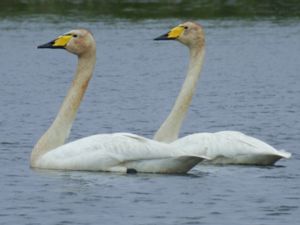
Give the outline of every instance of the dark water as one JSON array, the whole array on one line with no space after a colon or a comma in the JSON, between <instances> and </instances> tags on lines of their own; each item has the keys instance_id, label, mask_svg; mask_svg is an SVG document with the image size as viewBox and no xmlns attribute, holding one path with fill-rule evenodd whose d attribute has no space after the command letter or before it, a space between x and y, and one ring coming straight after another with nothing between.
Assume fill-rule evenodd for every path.
<instances>
[{"instance_id":1,"label":"dark water","mask_svg":"<svg viewBox=\"0 0 300 225\"><path fill-rule=\"evenodd\" d=\"M87 27L93 31L98 47L98 59L95 73L81 107L70 138L72 140L93 134L125 131L151 137L168 113L183 81L187 62L187 49L176 42L155 42L151 40L182 20L175 19L134 21L118 20L102 20L91 22L65 21L60 23L50 22L41 17L33 17L23 21L7 19L0 21L1 64L0 75L0 168L0 224L134 224L139 225L210 224L295 225L300 224L300 119L299 115L300 107L300 27L298 21L289 20L285 21L197 20L206 28L207 54L198 90L180 135L204 131L238 130L266 141L277 148L293 152L291 160L279 161L275 167L211 166L199 166L185 176L151 175L147 174L127 175L104 173L44 171L31 170L27 164L32 146L49 125L54 117L70 83L76 62L75 57L62 50L37 50L36 46L51 40L58 35L76 27Z\"/></svg>"}]
</instances>

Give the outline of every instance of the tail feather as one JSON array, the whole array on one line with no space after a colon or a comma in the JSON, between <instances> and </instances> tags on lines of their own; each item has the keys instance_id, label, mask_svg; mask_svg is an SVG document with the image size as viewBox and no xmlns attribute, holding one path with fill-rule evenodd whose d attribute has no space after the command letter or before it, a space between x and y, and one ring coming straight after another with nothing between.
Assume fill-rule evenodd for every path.
<instances>
[{"instance_id":1,"label":"tail feather","mask_svg":"<svg viewBox=\"0 0 300 225\"><path fill-rule=\"evenodd\" d=\"M284 150L278 150L278 151L281 157L282 155L282 158L286 158L287 159L291 157L292 155L292 154Z\"/></svg>"}]
</instances>

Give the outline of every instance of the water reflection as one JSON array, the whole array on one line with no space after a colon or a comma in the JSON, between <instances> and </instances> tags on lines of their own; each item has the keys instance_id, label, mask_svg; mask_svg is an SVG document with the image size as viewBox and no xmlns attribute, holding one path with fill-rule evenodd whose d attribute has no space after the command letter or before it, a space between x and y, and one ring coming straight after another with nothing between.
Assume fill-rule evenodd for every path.
<instances>
[{"instance_id":1,"label":"water reflection","mask_svg":"<svg viewBox=\"0 0 300 225\"><path fill-rule=\"evenodd\" d=\"M76 17L80 17L89 20L93 20L106 17L135 19L164 18L208 18L212 19L219 18L246 18L269 17L282 19L283 18L300 17L300 2L293 0L280 1L276 0L269 0L265 1L255 0L242 0L238 1L234 0L204 0L200 1L188 0L178 0L174 1L162 0L114 0L110 1L100 0L78 0L74 1L68 0L45 0L41 1L37 0L1 0L0 5L0 17L16 17L30 15L57 15L62 16L64 20Z\"/></svg>"}]
</instances>

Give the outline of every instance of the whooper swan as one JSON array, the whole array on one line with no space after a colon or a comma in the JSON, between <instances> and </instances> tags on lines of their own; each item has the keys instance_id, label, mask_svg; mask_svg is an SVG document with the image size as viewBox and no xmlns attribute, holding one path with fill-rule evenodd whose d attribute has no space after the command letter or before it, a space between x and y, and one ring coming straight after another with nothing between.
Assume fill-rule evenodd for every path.
<instances>
[{"instance_id":1,"label":"whooper swan","mask_svg":"<svg viewBox=\"0 0 300 225\"><path fill-rule=\"evenodd\" d=\"M232 131L225 131L214 133L197 133L186 136L177 140L180 128L190 105L202 67L205 51L205 38L203 28L198 24L191 22L186 22L172 29L167 33L154 40L177 40L189 48L190 60L187 75L180 92L170 113L159 129L155 134L154 139L160 141L170 143L174 146L181 146L188 153L199 155L205 155L209 158L208 162L216 164L242 164L265 165L271 165L281 158L289 158L291 154L282 150L277 150L271 146L255 138L246 135L240 132Z\"/></svg>"},{"instance_id":2,"label":"whooper swan","mask_svg":"<svg viewBox=\"0 0 300 225\"><path fill-rule=\"evenodd\" d=\"M102 171L127 172L171 173L185 173L206 157L186 155L177 147L151 140L129 133L99 134L83 138L70 143L64 144L69 135L72 125L94 69L96 58L96 44L91 33L83 28L78 30L73 30L44 45L41 45L37 48L62 48L78 56L78 63L76 73L71 86L54 121L48 129L35 145L31 155L31 167L49 169L74 170Z\"/></svg>"}]
</instances>

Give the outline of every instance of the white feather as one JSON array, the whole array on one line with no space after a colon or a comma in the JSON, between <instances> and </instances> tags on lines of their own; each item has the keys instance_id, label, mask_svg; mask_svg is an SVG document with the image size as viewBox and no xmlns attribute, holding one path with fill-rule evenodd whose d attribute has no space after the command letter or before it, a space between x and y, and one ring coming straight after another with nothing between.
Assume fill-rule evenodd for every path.
<instances>
[{"instance_id":1,"label":"white feather","mask_svg":"<svg viewBox=\"0 0 300 225\"><path fill-rule=\"evenodd\" d=\"M76 170L105 171L126 172L129 168L139 172L162 173L185 173L199 162L206 158L187 154L179 148L173 147L167 144L161 143L132 134L126 133L117 133L113 134L100 134L87 137L69 143L52 150L41 156L37 162L37 167L47 169Z\"/></svg>"},{"instance_id":2,"label":"white feather","mask_svg":"<svg viewBox=\"0 0 300 225\"><path fill-rule=\"evenodd\" d=\"M272 165L278 160L282 158L287 158L291 157L291 154L283 150L277 150L271 146L262 141L252 137L246 135L240 132L232 131L222 131L215 133L197 133L186 136L175 141L171 144L175 147L180 147L190 154L200 155L204 155L211 159L207 161L214 164L244 164L267 165Z\"/></svg>"}]
</instances>

